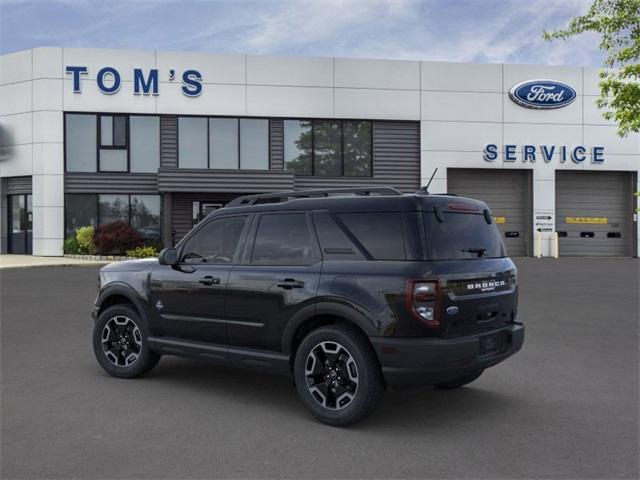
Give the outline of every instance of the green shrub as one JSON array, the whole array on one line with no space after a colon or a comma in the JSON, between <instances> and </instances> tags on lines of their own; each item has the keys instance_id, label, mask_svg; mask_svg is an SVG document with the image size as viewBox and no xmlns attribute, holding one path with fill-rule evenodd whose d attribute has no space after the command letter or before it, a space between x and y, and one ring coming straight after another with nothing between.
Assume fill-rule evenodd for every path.
<instances>
[{"instance_id":1,"label":"green shrub","mask_svg":"<svg viewBox=\"0 0 640 480\"><path fill-rule=\"evenodd\" d=\"M78 254L79 250L78 249L78 244L76 239L75 236L70 236L65 239L64 244L64 253L67 254Z\"/></svg>"},{"instance_id":2,"label":"green shrub","mask_svg":"<svg viewBox=\"0 0 640 480\"><path fill-rule=\"evenodd\" d=\"M76 229L76 237L78 248L78 252L82 254L94 255L96 252L96 247L94 241L94 235L95 231L93 226L87 226Z\"/></svg>"},{"instance_id":3,"label":"green shrub","mask_svg":"<svg viewBox=\"0 0 640 480\"><path fill-rule=\"evenodd\" d=\"M140 246L126 251L126 255L129 257L138 258L148 258L157 257L159 253L157 249L153 246Z\"/></svg>"}]
</instances>

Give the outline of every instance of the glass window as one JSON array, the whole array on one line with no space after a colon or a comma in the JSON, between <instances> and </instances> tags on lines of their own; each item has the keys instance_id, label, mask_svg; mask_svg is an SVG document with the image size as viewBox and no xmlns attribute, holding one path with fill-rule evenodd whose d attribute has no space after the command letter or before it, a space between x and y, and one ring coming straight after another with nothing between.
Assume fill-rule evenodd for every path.
<instances>
[{"instance_id":1,"label":"glass window","mask_svg":"<svg viewBox=\"0 0 640 480\"><path fill-rule=\"evenodd\" d=\"M130 220L131 226L137 230L144 239L146 244L155 243L160 245L161 239L161 200L159 195L131 195L130 200L131 219Z\"/></svg>"},{"instance_id":2,"label":"glass window","mask_svg":"<svg viewBox=\"0 0 640 480\"><path fill-rule=\"evenodd\" d=\"M190 263L211 263L216 264L232 262L239 244L240 237L246 222L246 216L236 216L232 217L215 219L207 223L200 229L195 232L186 242L181 252L183 262Z\"/></svg>"},{"instance_id":3,"label":"glass window","mask_svg":"<svg viewBox=\"0 0 640 480\"><path fill-rule=\"evenodd\" d=\"M96 226L97 222L97 210L98 200L96 194L67 194L65 197L65 214L66 236L73 235L78 228L86 226Z\"/></svg>"},{"instance_id":4,"label":"glass window","mask_svg":"<svg viewBox=\"0 0 640 480\"><path fill-rule=\"evenodd\" d=\"M341 159L342 155L341 138L341 122L337 121L314 121L313 126L314 150L314 171L315 175L328 176L339 176L342 174L341 169Z\"/></svg>"},{"instance_id":5,"label":"glass window","mask_svg":"<svg viewBox=\"0 0 640 480\"><path fill-rule=\"evenodd\" d=\"M100 119L101 146L113 146L113 116L101 116Z\"/></svg>"},{"instance_id":6,"label":"glass window","mask_svg":"<svg viewBox=\"0 0 640 480\"><path fill-rule=\"evenodd\" d=\"M122 196L120 195L101 195L99 197L99 214L98 216L100 225L104 225L115 221L122 220L129 222L129 199L127 195Z\"/></svg>"},{"instance_id":7,"label":"glass window","mask_svg":"<svg viewBox=\"0 0 640 480\"><path fill-rule=\"evenodd\" d=\"M160 122L159 117L153 116L131 116L129 120L130 122L130 166L131 172L139 172L156 173L159 167L160 151Z\"/></svg>"},{"instance_id":8,"label":"glass window","mask_svg":"<svg viewBox=\"0 0 640 480\"><path fill-rule=\"evenodd\" d=\"M354 236L371 255L375 260L406 260L406 255L405 250L402 220L400 212L385 212L381 213L373 212L371 213L355 213L337 214L338 217L351 232Z\"/></svg>"},{"instance_id":9,"label":"glass window","mask_svg":"<svg viewBox=\"0 0 640 480\"><path fill-rule=\"evenodd\" d=\"M113 146L117 146L126 147L127 143L126 141L127 137L126 116L113 116Z\"/></svg>"},{"instance_id":10,"label":"glass window","mask_svg":"<svg viewBox=\"0 0 640 480\"><path fill-rule=\"evenodd\" d=\"M344 138L343 142L344 148L344 176L371 176L372 152L371 121L343 121L343 130Z\"/></svg>"},{"instance_id":11,"label":"glass window","mask_svg":"<svg viewBox=\"0 0 640 480\"><path fill-rule=\"evenodd\" d=\"M180 168L208 168L207 135L207 119L195 117L178 117L178 163Z\"/></svg>"},{"instance_id":12,"label":"glass window","mask_svg":"<svg viewBox=\"0 0 640 480\"><path fill-rule=\"evenodd\" d=\"M269 136L268 131L269 121L265 119L240 119L240 150L241 154L240 161L240 168L245 169L269 169Z\"/></svg>"},{"instance_id":13,"label":"glass window","mask_svg":"<svg viewBox=\"0 0 640 480\"><path fill-rule=\"evenodd\" d=\"M126 116L118 115L119 116L105 115L100 115L100 135L101 139L100 142L101 146L122 147L126 147L127 143L126 124L127 120Z\"/></svg>"},{"instance_id":14,"label":"glass window","mask_svg":"<svg viewBox=\"0 0 640 480\"><path fill-rule=\"evenodd\" d=\"M291 170L300 175L312 175L312 136L311 121L304 120L300 121L296 120L284 120L284 155L285 169Z\"/></svg>"},{"instance_id":15,"label":"glass window","mask_svg":"<svg viewBox=\"0 0 640 480\"><path fill-rule=\"evenodd\" d=\"M209 138L210 160L210 168L227 169L238 169L238 119L234 118L211 118L209 121Z\"/></svg>"},{"instance_id":16,"label":"glass window","mask_svg":"<svg viewBox=\"0 0 640 480\"><path fill-rule=\"evenodd\" d=\"M443 222L438 221L433 212L425 212L424 215L426 235L430 258L436 260L470 259L477 258L498 258L506 255L501 236L494 222L488 225L483 214L443 212Z\"/></svg>"},{"instance_id":17,"label":"glass window","mask_svg":"<svg viewBox=\"0 0 640 480\"><path fill-rule=\"evenodd\" d=\"M25 195L10 195L11 203L11 233L21 233L24 229L24 217L26 216L25 203Z\"/></svg>"},{"instance_id":18,"label":"glass window","mask_svg":"<svg viewBox=\"0 0 640 480\"><path fill-rule=\"evenodd\" d=\"M269 214L261 216L257 231L252 254L252 263L260 265L307 265L313 262L315 258L311 236L305 213L298 214Z\"/></svg>"},{"instance_id":19,"label":"glass window","mask_svg":"<svg viewBox=\"0 0 640 480\"><path fill-rule=\"evenodd\" d=\"M347 236L343 230L334 220L331 215L325 212L316 212L314 215L315 225L322 250L323 256L326 260L338 259L339 260L362 260L365 258L360 251Z\"/></svg>"},{"instance_id":20,"label":"glass window","mask_svg":"<svg viewBox=\"0 0 640 480\"><path fill-rule=\"evenodd\" d=\"M127 172L127 149L100 149L100 171L109 172Z\"/></svg>"},{"instance_id":21,"label":"glass window","mask_svg":"<svg viewBox=\"0 0 640 480\"><path fill-rule=\"evenodd\" d=\"M96 172L97 168L97 147L96 143L97 135L97 124L96 115L74 114L66 114L65 119L65 133L66 169L70 172Z\"/></svg>"}]
</instances>

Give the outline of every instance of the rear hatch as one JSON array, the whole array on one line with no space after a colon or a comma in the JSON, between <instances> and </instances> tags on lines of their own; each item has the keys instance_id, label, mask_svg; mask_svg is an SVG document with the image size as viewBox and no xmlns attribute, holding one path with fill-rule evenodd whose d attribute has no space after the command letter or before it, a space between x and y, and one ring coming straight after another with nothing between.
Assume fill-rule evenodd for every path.
<instances>
[{"instance_id":1,"label":"rear hatch","mask_svg":"<svg viewBox=\"0 0 640 480\"><path fill-rule=\"evenodd\" d=\"M422 213L430 269L429 276L439 281L439 328L441 336L450 337L485 333L504 326L516 320L517 316L517 274L515 266L507 256L501 236L487 207L479 202L457 199Z\"/></svg>"}]
</instances>

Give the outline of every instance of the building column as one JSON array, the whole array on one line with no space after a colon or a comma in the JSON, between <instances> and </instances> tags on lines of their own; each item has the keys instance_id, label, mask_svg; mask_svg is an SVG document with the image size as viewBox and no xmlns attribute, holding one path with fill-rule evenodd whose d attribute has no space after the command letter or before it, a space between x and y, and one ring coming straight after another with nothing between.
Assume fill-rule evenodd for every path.
<instances>
[{"instance_id":1,"label":"building column","mask_svg":"<svg viewBox=\"0 0 640 480\"><path fill-rule=\"evenodd\" d=\"M533 240L534 244L533 253L536 253L536 240L538 230L540 229L541 243L541 256L548 257L553 255L554 232L556 231L555 208L555 170L551 168L537 168L533 170L533 197L532 202Z\"/></svg>"},{"instance_id":2,"label":"building column","mask_svg":"<svg viewBox=\"0 0 640 480\"><path fill-rule=\"evenodd\" d=\"M8 247L7 234L8 236L8 211L6 189L6 179L2 178L0 180L0 254L4 254L7 253Z\"/></svg>"},{"instance_id":3,"label":"building column","mask_svg":"<svg viewBox=\"0 0 640 480\"><path fill-rule=\"evenodd\" d=\"M173 247L173 227L172 218L173 202L172 193L166 193L162 193L162 244L163 248Z\"/></svg>"}]
</instances>

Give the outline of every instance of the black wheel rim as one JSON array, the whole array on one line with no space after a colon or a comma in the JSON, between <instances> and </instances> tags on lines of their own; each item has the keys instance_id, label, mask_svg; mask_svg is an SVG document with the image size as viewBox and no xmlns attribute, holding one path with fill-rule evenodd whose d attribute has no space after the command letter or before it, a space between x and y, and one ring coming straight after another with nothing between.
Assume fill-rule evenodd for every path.
<instances>
[{"instance_id":1,"label":"black wheel rim","mask_svg":"<svg viewBox=\"0 0 640 480\"><path fill-rule=\"evenodd\" d=\"M126 316L116 316L107 321L102 331L101 340L103 352L108 361L112 364L118 367L128 367L134 364L138 360L142 346L142 338L140 329L132 319Z\"/></svg>"},{"instance_id":2,"label":"black wheel rim","mask_svg":"<svg viewBox=\"0 0 640 480\"><path fill-rule=\"evenodd\" d=\"M307 387L313 399L324 408L331 410L342 410L352 403L357 393L359 380L357 367L352 355L343 345L332 341L324 341L313 347L307 357L305 364L305 374Z\"/></svg>"}]
</instances>

